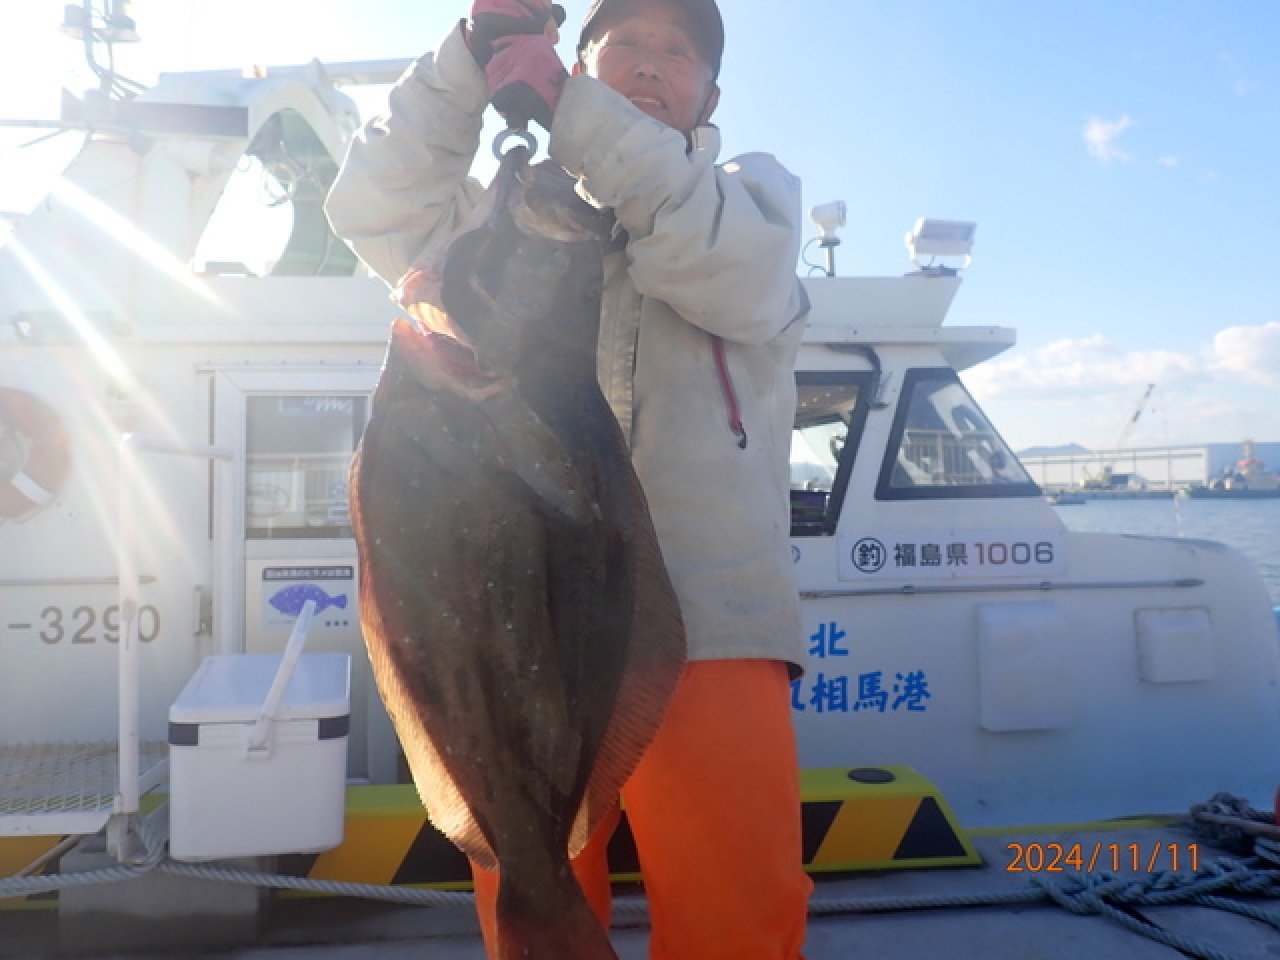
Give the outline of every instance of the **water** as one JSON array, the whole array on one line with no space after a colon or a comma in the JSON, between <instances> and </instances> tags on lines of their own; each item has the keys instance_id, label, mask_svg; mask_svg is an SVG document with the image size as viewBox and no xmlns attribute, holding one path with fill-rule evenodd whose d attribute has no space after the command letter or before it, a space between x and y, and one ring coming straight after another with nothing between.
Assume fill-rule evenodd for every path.
<instances>
[{"instance_id":1,"label":"water","mask_svg":"<svg viewBox=\"0 0 1280 960\"><path fill-rule=\"evenodd\" d=\"M1067 528L1074 531L1155 535L1214 540L1235 547L1255 562L1266 584L1273 603L1280 606L1280 498L1260 500L1192 500L1171 499L1091 500L1084 505L1055 507Z\"/></svg>"}]
</instances>

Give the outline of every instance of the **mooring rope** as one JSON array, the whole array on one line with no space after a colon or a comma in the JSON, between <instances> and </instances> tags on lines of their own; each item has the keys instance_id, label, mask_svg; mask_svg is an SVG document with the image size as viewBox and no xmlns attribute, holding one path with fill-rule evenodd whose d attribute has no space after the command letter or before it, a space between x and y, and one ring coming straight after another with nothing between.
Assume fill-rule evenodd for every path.
<instances>
[{"instance_id":1,"label":"mooring rope","mask_svg":"<svg viewBox=\"0 0 1280 960\"><path fill-rule=\"evenodd\" d=\"M1134 908L1191 904L1243 916L1280 930L1280 912L1263 908L1259 901L1280 901L1280 842L1267 836L1254 837L1252 858L1225 856L1207 862L1193 873L1165 871L1145 876L1103 872L1050 878L1040 876L1021 889L928 896L838 898L815 898L808 907L814 918L844 915L956 908L986 908L1054 904L1078 916L1100 916L1136 934L1204 960L1237 960L1213 945L1179 934L1135 915ZM222 865L178 862L166 857L161 816L135 823L146 853L141 862L81 872L0 879L0 899L45 893L68 887L131 880L156 870L174 875L270 888L451 909L473 906L473 894L424 888L335 881L269 873ZM649 912L644 898L627 897L614 899L614 917L621 922L644 922Z\"/></svg>"}]
</instances>

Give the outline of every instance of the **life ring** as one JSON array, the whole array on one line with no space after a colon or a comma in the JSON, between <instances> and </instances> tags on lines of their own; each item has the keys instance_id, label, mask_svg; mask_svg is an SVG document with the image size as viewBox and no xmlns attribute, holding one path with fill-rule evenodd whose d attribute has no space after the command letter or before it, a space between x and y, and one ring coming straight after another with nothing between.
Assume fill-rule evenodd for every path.
<instances>
[{"instance_id":1,"label":"life ring","mask_svg":"<svg viewBox=\"0 0 1280 960\"><path fill-rule=\"evenodd\" d=\"M0 519L17 519L35 511L53 501L70 468L70 443L67 433L54 409L42 400L28 392L12 388L0 387Z\"/></svg>"}]
</instances>

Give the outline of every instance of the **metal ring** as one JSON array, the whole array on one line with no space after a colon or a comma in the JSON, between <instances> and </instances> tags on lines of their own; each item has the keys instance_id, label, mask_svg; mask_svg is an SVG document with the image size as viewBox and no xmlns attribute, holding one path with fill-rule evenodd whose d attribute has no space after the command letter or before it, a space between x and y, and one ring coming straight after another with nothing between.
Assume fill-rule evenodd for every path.
<instances>
[{"instance_id":1,"label":"metal ring","mask_svg":"<svg viewBox=\"0 0 1280 960\"><path fill-rule=\"evenodd\" d=\"M534 136L526 130L508 128L498 134L493 143L493 151L496 159L502 160L505 154L505 148L510 140L518 140L527 148L531 156L537 152L538 144Z\"/></svg>"}]
</instances>

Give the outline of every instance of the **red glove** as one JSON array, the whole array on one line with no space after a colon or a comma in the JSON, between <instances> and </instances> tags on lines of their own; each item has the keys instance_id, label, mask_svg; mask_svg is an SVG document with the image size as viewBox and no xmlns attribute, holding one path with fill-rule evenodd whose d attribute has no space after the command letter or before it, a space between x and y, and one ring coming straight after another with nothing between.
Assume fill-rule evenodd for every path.
<instances>
[{"instance_id":1,"label":"red glove","mask_svg":"<svg viewBox=\"0 0 1280 960\"><path fill-rule=\"evenodd\" d=\"M532 119L549 131L553 114L568 75L554 48L555 31L547 27L553 19L558 27L564 20L564 9L545 0L476 0L472 11L471 28L467 35L468 44L477 62L485 72L489 99L511 128L524 128Z\"/></svg>"},{"instance_id":2,"label":"red glove","mask_svg":"<svg viewBox=\"0 0 1280 960\"><path fill-rule=\"evenodd\" d=\"M568 75L550 40L540 34L505 37L493 43L493 55L485 69L485 73L491 102L511 128L525 128L531 119L550 132L552 118Z\"/></svg>"},{"instance_id":3,"label":"red glove","mask_svg":"<svg viewBox=\"0 0 1280 960\"><path fill-rule=\"evenodd\" d=\"M563 8L546 0L475 0L472 8L467 41L473 54L482 68L486 66L492 54L491 44L500 37L522 34L543 34L549 21L554 19L558 28L566 19Z\"/></svg>"}]
</instances>

